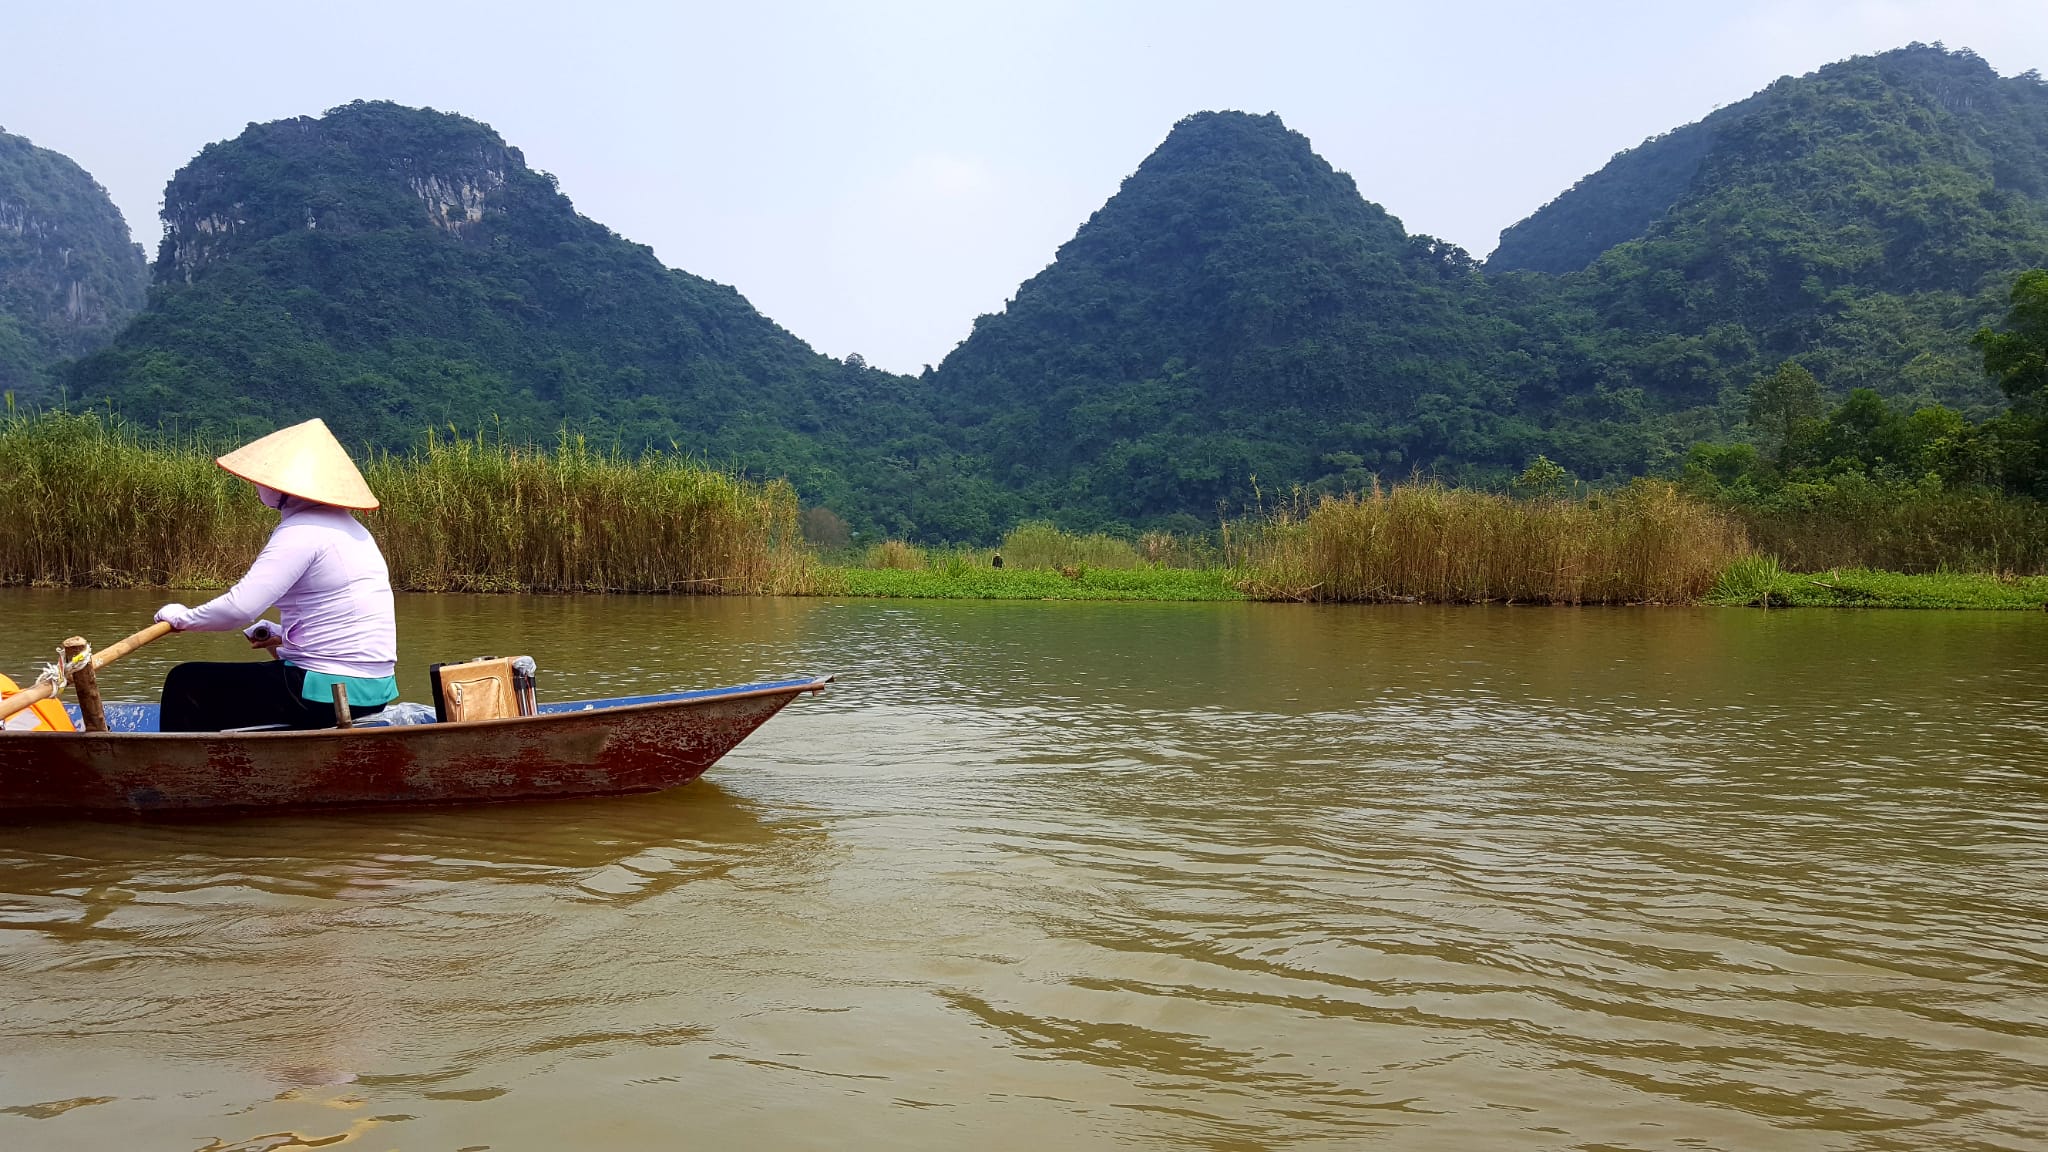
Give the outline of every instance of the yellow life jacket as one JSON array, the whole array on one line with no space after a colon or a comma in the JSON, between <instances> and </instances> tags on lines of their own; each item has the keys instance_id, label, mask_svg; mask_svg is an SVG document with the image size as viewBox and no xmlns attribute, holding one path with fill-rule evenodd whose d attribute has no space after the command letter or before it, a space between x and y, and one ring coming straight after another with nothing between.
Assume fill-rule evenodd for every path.
<instances>
[{"instance_id":1,"label":"yellow life jacket","mask_svg":"<svg viewBox=\"0 0 2048 1152\"><path fill-rule=\"evenodd\" d=\"M43 699L27 709L6 718L4 728L9 731L54 731L73 732L77 730L63 704L55 699ZM0 700L4 700L21 690L11 678L0 673Z\"/></svg>"}]
</instances>

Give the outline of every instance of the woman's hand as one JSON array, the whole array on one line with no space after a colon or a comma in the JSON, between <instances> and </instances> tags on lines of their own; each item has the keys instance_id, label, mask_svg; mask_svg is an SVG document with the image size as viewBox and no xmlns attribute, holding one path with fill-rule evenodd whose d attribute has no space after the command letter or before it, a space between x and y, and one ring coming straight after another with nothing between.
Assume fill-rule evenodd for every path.
<instances>
[{"instance_id":1,"label":"woman's hand","mask_svg":"<svg viewBox=\"0 0 2048 1152\"><path fill-rule=\"evenodd\" d=\"M183 604L171 603L160 608L154 617L155 621L170 624L174 631L182 631L189 619L192 610Z\"/></svg>"}]
</instances>

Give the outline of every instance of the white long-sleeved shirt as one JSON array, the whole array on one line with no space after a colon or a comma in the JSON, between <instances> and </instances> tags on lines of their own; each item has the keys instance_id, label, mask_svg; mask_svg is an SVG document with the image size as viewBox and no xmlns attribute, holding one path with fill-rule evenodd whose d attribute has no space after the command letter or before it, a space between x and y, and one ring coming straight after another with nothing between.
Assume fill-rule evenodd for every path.
<instances>
[{"instance_id":1,"label":"white long-sleeved shirt","mask_svg":"<svg viewBox=\"0 0 2048 1152\"><path fill-rule=\"evenodd\" d=\"M284 637L277 654L303 668L332 675L377 678L394 675L397 654L395 608L386 562L369 532L345 509L294 500L247 574L225 594L195 608L169 606L157 616L181 630L226 631L247 627L273 604L279 609Z\"/></svg>"}]
</instances>

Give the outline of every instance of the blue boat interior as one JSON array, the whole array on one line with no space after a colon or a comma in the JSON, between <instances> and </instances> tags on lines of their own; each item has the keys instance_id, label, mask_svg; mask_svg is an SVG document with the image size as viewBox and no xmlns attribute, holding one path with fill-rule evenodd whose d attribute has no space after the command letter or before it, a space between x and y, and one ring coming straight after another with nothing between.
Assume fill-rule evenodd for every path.
<instances>
[{"instance_id":1,"label":"blue boat interior","mask_svg":"<svg viewBox=\"0 0 2048 1152\"><path fill-rule=\"evenodd\" d=\"M543 715L591 710L601 710L639 705L714 699L719 697L781 689L799 689L815 683L811 676L673 693L629 696L577 701L543 702L538 705L538 712ZM106 702L104 708L109 731L116 733L154 733L159 731L159 704ZM83 716L74 702L67 701L65 706L76 726L83 730Z\"/></svg>"}]
</instances>

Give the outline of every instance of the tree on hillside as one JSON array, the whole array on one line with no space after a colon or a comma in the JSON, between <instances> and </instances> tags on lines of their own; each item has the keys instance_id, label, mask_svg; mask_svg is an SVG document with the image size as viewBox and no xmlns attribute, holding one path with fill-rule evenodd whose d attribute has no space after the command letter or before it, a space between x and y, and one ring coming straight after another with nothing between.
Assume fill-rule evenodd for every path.
<instances>
[{"instance_id":1,"label":"tree on hillside","mask_svg":"<svg viewBox=\"0 0 2048 1152\"><path fill-rule=\"evenodd\" d=\"M2019 274L2010 295L2010 308L2006 321L2006 331L1998 332L1988 328L1980 329L1972 342L1983 352L1985 372L1995 378L2015 407L2039 409L2048 402L2048 269L2037 269Z\"/></svg>"},{"instance_id":2,"label":"tree on hillside","mask_svg":"<svg viewBox=\"0 0 2048 1152\"><path fill-rule=\"evenodd\" d=\"M1802 365L1787 361L1769 376L1757 378L1749 390L1748 417L1754 439L1761 453L1783 472L1795 464L1799 448L1810 441L1821 426L1826 409L1819 383Z\"/></svg>"},{"instance_id":3,"label":"tree on hillside","mask_svg":"<svg viewBox=\"0 0 2048 1152\"><path fill-rule=\"evenodd\" d=\"M2007 483L2048 497L2048 423L2048 269L2036 269L2020 274L2011 291L2004 332L1980 328L1972 342L1983 352L1985 372L1995 378L2011 402L2011 410L1996 423L1994 433L2002 443Z\"/></svg>"},{"instance_id":4,"label":"tree on hillside","mask_svg":"<svg viewBox=\"0 0 2048 1152\"><path fill-rule=\"evenodd\" d=\"M1538 453L1513 483L1512 488L1515 493L1526 498L1557 499L1571 493L1573 480L1569 470Z\"/></svg>"},{"instance_id":5,"label":"tree on hillside","mask_svg":"<svg viewBox=\"0 0 2048 1152\"><path fill-rule=\"evenodd\" d=\"M851 529L845 520L827 508L821 507L811 507L803 510L800 517L801 532L805 542L827 551L848 546L852 538Z\"/></svg>"}]
</instances>

